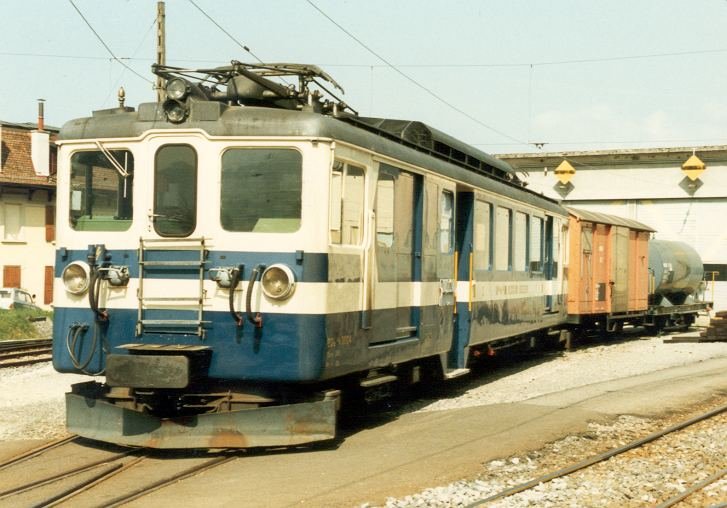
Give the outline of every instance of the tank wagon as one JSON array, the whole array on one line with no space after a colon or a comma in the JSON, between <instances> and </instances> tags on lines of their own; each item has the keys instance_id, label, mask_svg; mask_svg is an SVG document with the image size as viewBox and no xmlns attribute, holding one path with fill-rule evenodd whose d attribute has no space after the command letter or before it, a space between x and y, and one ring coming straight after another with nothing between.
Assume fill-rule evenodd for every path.
<instances>
[{"instance_id":1,"label":"tank wagon","mask_svg":"<svg viewBox=\"0 0 727 508\"><path fill-rule=\"evenodd\" d=\"M660 240L650 240L649 245L649 310L643 323L653 332L664 328L680 326L685 327L693 324L698 313L710 307L711 303L704 300L703 296L706 285L704 279L704 270L701 258L695 249L683 242Z\"/></svg>"},{"instance_id":2,"label":"tank wagon","mask_svg":"<svg viewBox=\"0 0 727 508\"><path fill-rule=\"evenodd\" d=\"M361 117L326 90L340 88L332 78L314 66L285 64L251 65L234 62L226 67L193 70L157 66L154 71L166 80L166 100L133 108L123 105L65 123L59 137L54 365L57 370L106 377L75 385L66 398L68 430L86 437L123 444L164 448L279 446L333 439L341 389L370 390L396 383L413 383L431 376L450 378L467 373L468 356L559 326L565 319L563 261L568 214L560 205L526 189L509 165L419 122Z\"/></svg>"}]
</instances>

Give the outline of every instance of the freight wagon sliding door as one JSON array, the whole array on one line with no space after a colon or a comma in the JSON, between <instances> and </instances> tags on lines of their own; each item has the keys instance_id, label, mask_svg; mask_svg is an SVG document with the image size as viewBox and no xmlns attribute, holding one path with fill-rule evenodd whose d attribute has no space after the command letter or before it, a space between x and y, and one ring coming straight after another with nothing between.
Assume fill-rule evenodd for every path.
<instances>
[{"instance_id":1,"label":"freight wagon sliding door","mask_svg":"<svg viewBox=\"0 0 727 508\"><path fill-rule=\"evenodd\" d=\"M628 311L628 276L629 254L629 232L628 228L620 226L612 226L611 230L612 236L612 264L611 268L612 278L609 282L611 289L611 312L616 313L624 313Z\"/></svg>"},{"instance_id":2,"label":"freight wagon sliding door","mask_svg":"<svg viewBox=\"0 0 727 508\"><path fill-rule=\"evenodd\" d=\"M598 313L609 312L611 291L609 287L610 264L608 244L609 238L608 229L606 225L581 222L580 253L581 261L579 303L580 313Z\"/></svg>"}]
</instances>

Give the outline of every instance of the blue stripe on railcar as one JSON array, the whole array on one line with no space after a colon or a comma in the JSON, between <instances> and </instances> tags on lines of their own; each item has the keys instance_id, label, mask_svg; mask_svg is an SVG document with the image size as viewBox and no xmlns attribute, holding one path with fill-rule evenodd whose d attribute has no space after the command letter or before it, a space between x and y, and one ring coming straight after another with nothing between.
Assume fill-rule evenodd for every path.
<instances>
[{"instance_id":1,"label":"blue stripe on railcar","mask_svg":"<svg viewBox=\"0 0 727 508\"><path fill-rule=\"evenodd\" d=\"M94 359L88 366L87 371L101 371L101 334L110 353L123 354L124 350L117 349L120 345L132 343L155 344L201 345L210 347L213 352L209 369L210 378L227 379L285 381L308 381L320 379L324 372L326 353L325 316L284 314L266 315L263 328L259 329L246 322L242 328L237 327L227 312L205 311L204 320L210 321L205 341L193 334L145 332L142 337L135 337L137 309L111 309L107 327L96 330L92 312L87 309L57 308L55 313L53 355L55 369L64 372L76 372L67 349L66 341L73 325L79 323L86 323L89 327L80 338L76 350L76 357L81 360L88 355L92 346L94 333L99 333ZM187 311L170 311L165 311L165 319L185 319Z\"/></svg>"}]
</instances>

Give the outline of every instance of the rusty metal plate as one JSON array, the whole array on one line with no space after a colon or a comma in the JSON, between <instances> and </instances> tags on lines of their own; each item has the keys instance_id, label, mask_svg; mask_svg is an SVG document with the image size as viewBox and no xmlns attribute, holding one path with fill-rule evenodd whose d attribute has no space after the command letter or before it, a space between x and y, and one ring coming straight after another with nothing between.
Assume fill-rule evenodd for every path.
<instances>
[{"instance_id":1,"label":"rusty metal plate","mask_svg":"<svg viewBox=\"0 0 727 508\"><path fill-rule=\"evenodd\" d=\"M165 419L123 408L93 397L93 388L82 385L74 385L74 393L66 393L66 410L68 430L83 437L123 445L167 449L212 448L245 448L279 446L290 446L334 439L336 423L336 398L327 398L320 401L278 406L272 406L231 412L204 414L195 416Z\"/></svg>"},{"instance_id":2,"label":"rusty metal plate","mask_svg":"<svg viewBox=\"0 0 727 508\"><path fill-rule=\"evenodd\" d=\"M190 361L188 357L180 355L119 355L109 354L106 361L106 383L110 386L119 386L139 388L184 388L188 386L190 381Z\"/></svg>"}]
</instances>

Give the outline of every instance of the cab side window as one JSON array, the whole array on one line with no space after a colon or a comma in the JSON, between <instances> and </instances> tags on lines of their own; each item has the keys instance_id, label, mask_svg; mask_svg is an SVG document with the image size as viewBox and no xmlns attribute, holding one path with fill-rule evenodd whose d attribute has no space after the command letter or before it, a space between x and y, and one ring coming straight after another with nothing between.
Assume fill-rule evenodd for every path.
<instances>
[{"instance_id":1,"label":"cab side window","mask_svg":"<svg viewBox=\"0 0 727 508\"><path fill-rule=\"evenodd\" d=\"M359 245L363 239L364 218L365 170L361 167L340 161L335 161L332 169L329 214L329 239L331 244L352 245Z\"/></svg>"}]
</instances>

